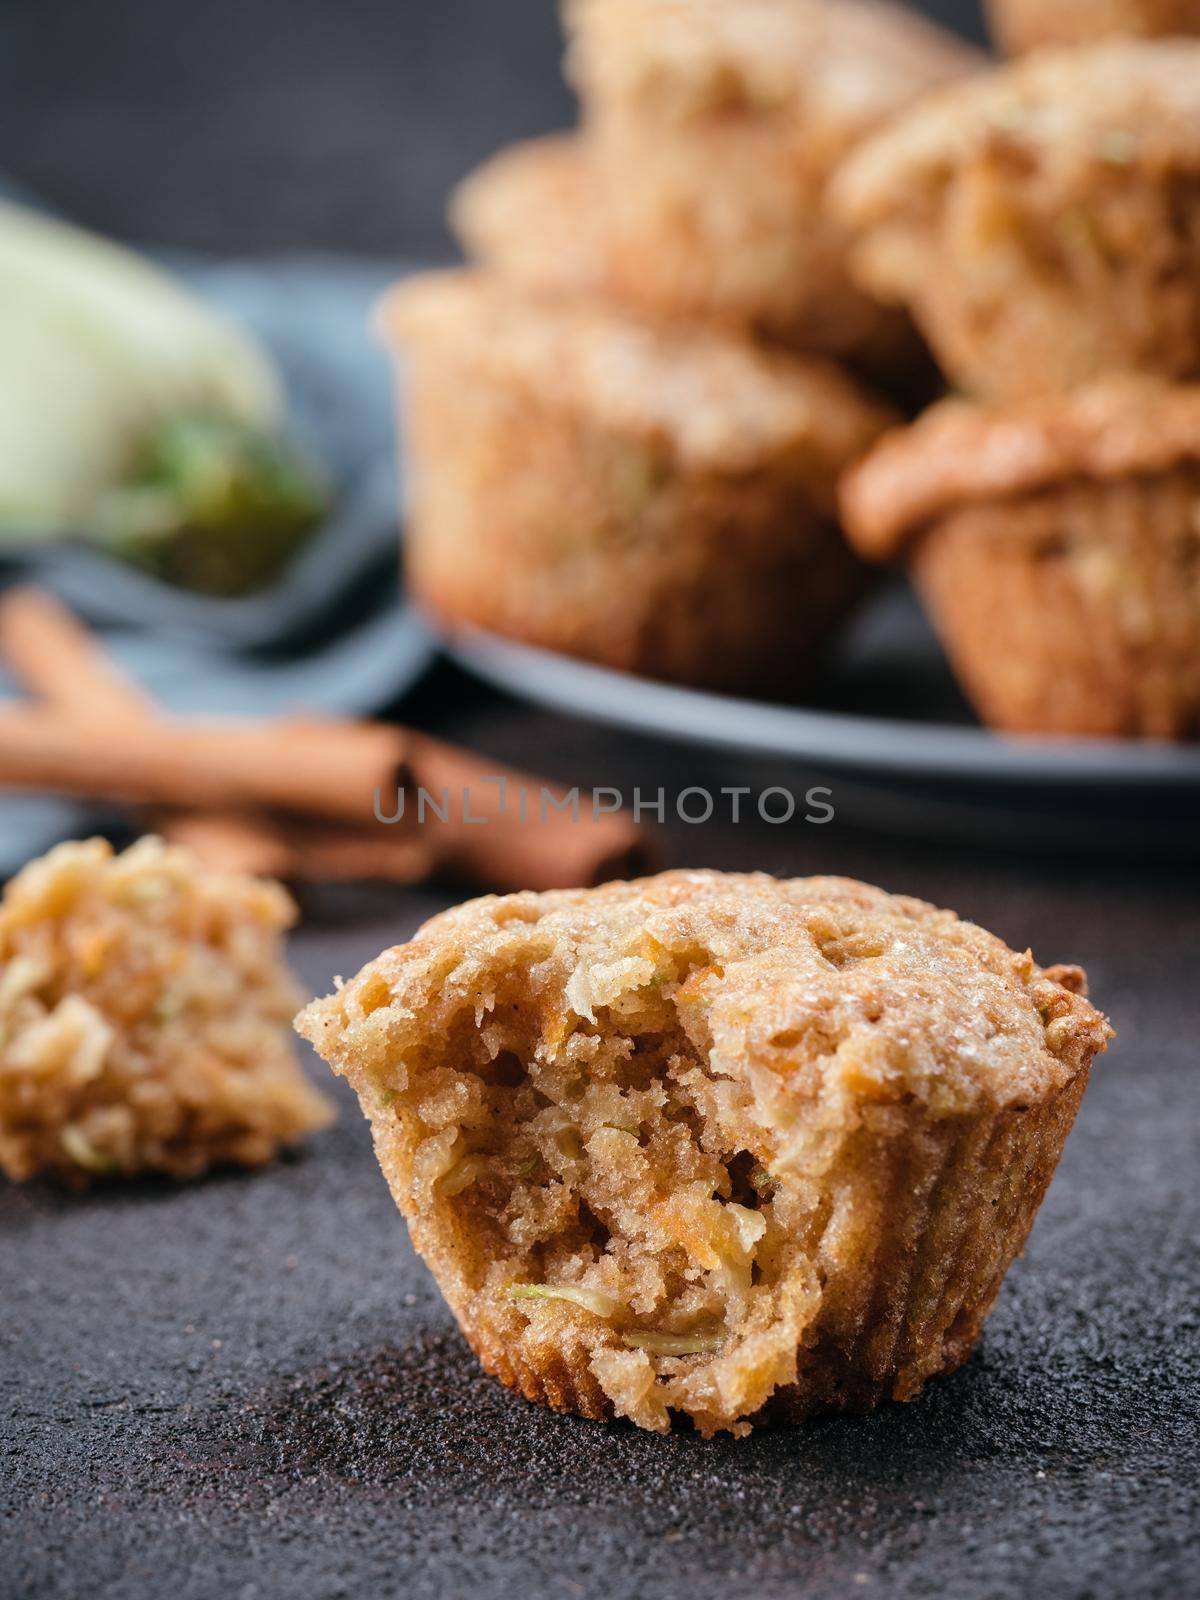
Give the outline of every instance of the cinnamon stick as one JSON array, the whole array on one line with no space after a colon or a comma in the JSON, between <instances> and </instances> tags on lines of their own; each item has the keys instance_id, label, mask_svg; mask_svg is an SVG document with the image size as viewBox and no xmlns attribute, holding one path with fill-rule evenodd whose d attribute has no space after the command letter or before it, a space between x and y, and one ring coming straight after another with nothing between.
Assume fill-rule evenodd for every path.
<instances>
[{"instance_id":1,"label":"cinnamon stick","mask_svg":"<svg viewBox=\"0 0 1200 1600\"><path fill-rule=\"evenodd\" d=\"M117 802L226 810L265 809L353 824L371 820L376 790L385 795L408 782L408 738L402 730L377 724L295 722L258 725L240 721L135 723L121 719L99 726L75 713L16 707L0 711L0 783L9 788L64 793Z\"/></svg>"},{"instance_id":2,"label":"cinnamon stick","mask_svg":"<svg viewBox=\"0 0 1200 1600\"><path fill-rule=\"evenodd\" d=\"M391 839L381 828L378 833L335 829L326 825L311 826L230 815L198 813L175 815L167 813L160 820L160 831L169 841L186 846L200 859L224 870L325 883L371 881L408 885L427 880L436 864L431 853L420 839Z\"/></svg>"},{"instance_id":3,"label":"cinnamon stick","mask_svg":"<svg viewBox=\"0 0 1200 1600\"><path fill-rule=\"evenodd\" d=\"M506 888L537 890L594 884L647 871L653 864L653 853L646 835L623 810L594 813L590 793L564 789L543 779L485 762L477 755L419 733L411 733L408 754L413 789L407 807L417 807L419 829L433 840L438 860L447 872L464 881L493 883ZM435 815L427 799L423 823L420 819L422 793L440 804L445 815Z\"/></svg>"},{"instance_id":4,"label":"cinnamon stick","mask_svg":"<svg viewBox=\"0 0 1200 1600\"><path fill-rule=\"evenodd\" d=\"M543 788L561 798L561 791L467 755L450 756L446 746L384 725L297 722L262 725L239 723L114 722L99 726L72 713L16 708L0 712L0 786L40 792L51 791L120 803L223 812L261 811L370 828L378 799L388 816L391 796L404 795L404 817L392 826L410 837L415 829L426 837L432 856L456 875L499 888L543 888L585 884L641 867L644 847L630 819L621 813L592 818L582 796L577 810L560 811L541 799ZM530 799L524 821L512 797L524 789ZM423 808L418 804L422 787L431 798ZM453 771L457 785L438 781Z\"/></svg>"},{"instance_id":5,"label":"cinnamon stick","mask_svg":"<svg viewBox=\"0 0 1200 1600\"><path fill-rule=\"evenodd\" d=\"M0 711L0 781L15 787L46 787L108 800L235 808L248 805L357 822L370 821L375 790L407 782L405 733L388 726L299 719L279 724L172 722L160 717L152 701L124 675L71 613L43 591L25 587L10 590L0 602L0 649L21 680L57 713L14 707Z\"/></svg>"},{"instance_id":6,"label":"cinnamon stick","mask_svg":"<svg viewBox=\"0 0 1200 1600\"><path fill-rule=\"evenodd\" d=\"M163 810L150 817L155 830L170 841L187 846L203 863L220 870L311 881L350 881L365 877L408 883L429 875L429 853L409 841L378 840L370 835L337 835L323 828L288 826L280 819L239 813ZM79 620L51 595L30 585L10 589L0 600L0 653L26 688L50 704L100 722L143 724L160 715L153 701L125 676Z\"/></svg>"},{"instance_id":7,"label":"cinnamon stick","mask_svg":"<svg viewBox=\"0 0 1200 1600\"><path fill-rule=\"evenodd\" d=\"M207 861L277 876L340 879L362 876L407 884L438 869L499 890L582 885L645 868L645 838L625 813L592 816L589 800L428 737L385 725L297 719L283 723L171 722L118 668L71 614L40 590L11 590L0 603L0 650L26 685L50 704L45 709L0 709L0 785L65 793L158 808L157 824L168 837L189 842Z\"/></svg>"},{"instance_id":8,"label":"cinnamon stick","mask_svg":"<svg viewBox=\"0 0 1200 1600\"><path fill-rule=\"evenodd\" d=\"M51 595L29 584L11 588L0 600L0 654L26 689L46 702L101 722L147 722L159 714L154 702L120 670L76 616ZM245 872L253 875L296 878L316 866L297 852L292 841L284 841L279 827L262 817L221 813L165 811L152 816L152 826L168 840L188 846L201 861L217 870Z\"/></svg>"},{"instance_id":9,"label":"cinnamon stick","mask_svg":"<svg viewBox=\"0 0 1200 1600\"><path fill-rule=\"evenodd\" d=\"M8 590L0 601L0 654L26 689L50 704L104 721L142 722L159 714L153 701L121 671L76 617L49 593L24 584Z\"/></svg>"}]
</instances>

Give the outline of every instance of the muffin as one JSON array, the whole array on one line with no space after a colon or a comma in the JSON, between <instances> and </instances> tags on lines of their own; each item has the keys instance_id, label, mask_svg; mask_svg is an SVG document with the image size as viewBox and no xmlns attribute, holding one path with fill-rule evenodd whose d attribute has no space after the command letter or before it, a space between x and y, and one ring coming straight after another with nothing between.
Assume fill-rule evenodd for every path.
<instances>
[{"instance_id":1,"label":"muffin","mask_svg":"<svg viewBox=\"0 0 1200 1600\"><path fill-rule=\"evenodd\" d=\"M837 179L830 201L858 235L855 268L871 291L909 306L947 374L966 392L985 398L1016 398L1068 390L1111 372L1138 371L1181 380L1200 374L1200 41L1119 41L1071 52L1048 52L938 94L855 153Z\"/></svg>"},{"instance_id":2,"label":"muffin","mask_svg":"<svg viewBox=\"0 0 1200 1600\"><path fill-rule=\"evenodd\" d=\"M1167 36L1200 33L1200 0L1052 0L986 0L992 34L1009 54L1020 54L1037 48L1086 44L1106 36Z\"/></svg>"},{"instance_id":3,"label":"muffin","mask_svg":"<svg viewBox=\"0 0 1200 1600\"><path fill-rule=\"evenodd\" d=\"M1079 968L1045 969L954 914L845 879L675 872L597 889L481 899L441 915L298 1018L298 1029L358 1091L379 1159L412 1236L482 1365L531 1400L596 1419L618 1414L659 1432L686 1416L704 1433L913 1398L928 1379L966 1360L1048 1186L1109 1024L1086 1000Z\"/></svg>"},{"instance_id":4,"label":"muffin","mask_svg":"<svg viewBox=\"0 0 1200 1600\"><path fill-rule=\"evenodd\" d=\"M533 293L571 296L600 295L661 324L696 322L698 310L644 291L638 281L625 281L615 268L611 229L606 223L602 191L587 140L573 135L553 135L513 145L493 155L457 186L450 203L450 224L468 258ZM917 409L939 391L938 377L929 353L908 316L867 302L851 290L855 312L849 319L839 311L788 327L755 326L753 319L701 317L706 326L725 326L733 336L765 341L799 354L837 354L863 380L895 398L907 409Z\"/></svg>"},{"instance_id":5,"label":"muffin","mask_svg":"<svg viewBox=\"0 0 1200 1600\"><path fill-rule=\"evenodd\" d=\"M619 294L655 315L725 321L801 348L846 355L905 339L905 323L854 286L846 270L844 233L825 211L824 188L836 164L869 132L934 85L975 69L980 59L965 45L899 6L847 0L569 0L564 12L569 36L568 71L581 95L585 130L597 176L610 243L608 268Z\"/></svg>"},{"instance_id":6,"label":"muffin","mask_svg":"<svg viewBox=\"0 0 1200 1600\"><path fill-rule=\"evenodd\" d=\"M100 839L64 844L27 866L8 886L0 903L0 1169L15 1182L48 1173L76 1187L96 1178L151 1172L189 1179L218 1164L260 1165L279 1150L332 1120L330 1104L306 1080L295 1061L288 1024L300 996L283 960L281 935L295 917L291 900L276 884L199 870L188 853L147 837L118 856Z\"/></svg>"},{"instance_id":7,"label":"muffin","mask_svg":"<svg viewBox=\"0 0 1200 1600\"><path fill-rule=\"evenodd\" d=\"M836 526L836 480L878 435L893 414L831 365L768 354L722 334L654 328L594 302L541 299L483 275L444 273L408 280L386 301L381 320L385 335L411 355L405 410L413 481L406 546L407 577L417 598L447 627L470 625L617 668L711 688L784 694L799 681L814 651L860 593L864 571Z\"/></svg>"},{"instance_id":8,"label":"muffin","mask_svg":"<svg viewBox=\"0 0 1200 1600\"><path fill-rule=\"evenodd\" d=\"M595 176L583 142L577 135L563 133L518 142L493 154L456 186L449 204L450 226L468 258L535 293L575 295L611 292L605 233L598 209Z\"/></svg>"},{"instance_id":9,"label":"muffin","mask_svg":"<svg viewBox=\"0 0 1200 1600\"><path fill-rule=\"evenodd\" d=\"M1184 739L1200 735L1200 388L1116 378L1071 395L1009 408L945 401L910 428L891 434L843 484L846 529L864 553L875 559L904 558L963 685L987 723L1015 732Z\"/></svg>"}]
</instances>

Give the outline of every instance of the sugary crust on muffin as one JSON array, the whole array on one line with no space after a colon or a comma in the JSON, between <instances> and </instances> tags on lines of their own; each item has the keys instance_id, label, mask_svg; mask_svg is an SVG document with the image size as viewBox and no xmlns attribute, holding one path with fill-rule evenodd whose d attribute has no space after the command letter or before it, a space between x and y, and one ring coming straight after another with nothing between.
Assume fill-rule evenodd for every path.
<instances>
[{"instance_id":1,"label":"sugary crust on muffin","mask_svg":"<svg viewBox=\"0 0 1200 1600\"><path fill-rule=\"evenodd\" d=\"M187 852L147 837L117 856L103 839L63 844L24 868L9 884L0 905L0 1169L17 1181L48 1171L73 1184L149 1171L189 1178L223 1162L255 1166L331 1119L331 1107L298 1069L288 1025L300 994L283 960L282 937L296 910L280 885L235 874L201 871Z\"/></svg>"},{"instance_id":2,"label":"sugary crust on muffin","mask_svg":"<svg viewBox=\"0 0 1200 1600\"><path fill-rule=\"evenodd\" d=\"M479 272L419 275L400 284L384 302L379 323L388 340L437 351L468 350L477 368L586 416L614 431L667 444L683 466L738 472L762 466L781 456L805 456L819 475L835 473L865 450L893 414L831 363L774 355L740 340L701 330L659 329L589 301L544 300Z\"/></svg>"},{"instance_id":3,"label":"sugary crust on muffin","mask_svg":"<svg viewBox=\"0 0 1200 1600\"><path fill-rule=\"evenodd\" d=\"M1172 170L1195 171L1200 165L1200 42L1174 39L1167 41L1114 40L1085 49L1039 53L1014 65L936 90L850 156L834 182L830 197L837 211L859 228L920 207L958 168L991 149L1024 153L1036 164L1041 194L1076 194L1102 171L1143 169L1158 176Z\"/></svg>"},{"instance_id":4,"label":"sugary crust on muffin","mask_svg":"<svg viewBox=\"0 0 1200 1600\"><path fill-rule=\"evenodd\" d=\"M912 535L951 508L1035 492L1073 478L1107 481L1166 471L1180 463L1200 459L1200 386L1175 386L1127 376L1102 382L1069 395L1015 404L985 406L954 399L938 403L911 426L891 432L841 481L845 530L862 553L879 560L891 556Z\"/></svg>"},{"instance_id":5,"label":"sugary crust on muffin","mask_svg":"<svg viewBox=\"0 0 1200 1600\"><path fill-rule=\"evenodd\" d=\"M472 259L525 286L566 294L603 290L607 284L606 249L593 179L584 141L574 134L557 134L519 142L492 155L458 184L450 200L449 220L461 246Z\"/></svg>"},{"instance_id":6,"label":"sugary crust on muffin","mask_svg":"<svg viewBox=\"0 0 1200 1600\"><path fill-rule=\"evenodd\" d=\"M410 943L387 950L334 995L310 1005L298 1020L299 1030L342 1068L353 1069L338 1039L386 1002L398 1054L427 1006L452 994L472 998L481 1017L490 1005L497 973L524 969L548 1024L589 1017L629 988L654 981L660 956L682 950L694 953L686 996L706 1015L715 1066L738 1076L765 1071L800 1100L813 1092L813 1075L840 1074L850 1097L887 1100L918 1099L939 1116L959 1116L981 1104L994 1108L1030 1104L1068 1082L1082 1060L1104 1046L1112 1030L1083 996L1083 975L1075 968L1042 968L983 929L925 903L840 877L782 880L759 874L677 871L596 889L482 898L434 917Z\"/></svg>"},{"instance_id":7,"label":"sugary crust on muffin","mask_svg":"<svg viewBox=\"0 0 1200 1600\"><path fill-rule=\"evenodd\" d=\"M982 58L969 46L903 7L865 0L643 0L569 0L564 9L570 38L568 72L592 109L615 99L652 106L656 114L685 117L730 111L783 112L803 118L819 141L850 143L929 88L977 67Z\"/></svg>"}]
</instances>

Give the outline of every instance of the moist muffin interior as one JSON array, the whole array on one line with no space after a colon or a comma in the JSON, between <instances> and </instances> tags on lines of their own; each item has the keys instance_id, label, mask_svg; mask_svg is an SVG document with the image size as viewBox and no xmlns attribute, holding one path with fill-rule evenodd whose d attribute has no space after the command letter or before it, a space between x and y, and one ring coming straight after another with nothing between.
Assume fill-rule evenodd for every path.
<instances>
[{"instance_id":1,"label":"moist muffin interior","mask_svg":"<svg viewBox=\"0 0 1200 1600\"><path fill-rule=\"evenodd\" d=\"M679 873L601 889L475 902L434 920L410 945L386 952L335 995L311 1005L297 1026L358 1090L384 1171L419 1249L485 1367L532 1398L598 1418L614 1411L659 1431L683 1413L703 1431L743 1431L768 1405L795 1421L817 1409L913 1397L927 1377L965 1360L1045 1189L1107 1025L1077 993L1083 975L1066 968L1047 971L951 914L849 882Z\"/></svg>"},{"instance_id":2,"label":"moist muffin interior","mask_svg":"<svg viewBox=\"0 0 1200 1600\"><path fill-rule=\"evenodd\" d=\"M771 1174L774 1144L766 1129L747 1135L755 1120L749 1088L711 1073L704 1053L688 1035L666 990L687 977L670 964L614 1006L600 1007L562 1039L547 1039L516 983L478 1031L470 1011L455 1017L427 1066L382 1093L413 1116L413 1199L418 1208L442 1206L466 1256L465 1281L504 1322L571 1322L578 1344L610 1352L600 1368L610 1391L662 1377L654 1404L696 1406L715 1358L756 1333L790 1357L796 1342L780 1289L811 1271L795 1238L797 1192L791 1180ZM623 1360L629 1351L645 1351L646 1359Z\"/></svg>"}]
</instances>

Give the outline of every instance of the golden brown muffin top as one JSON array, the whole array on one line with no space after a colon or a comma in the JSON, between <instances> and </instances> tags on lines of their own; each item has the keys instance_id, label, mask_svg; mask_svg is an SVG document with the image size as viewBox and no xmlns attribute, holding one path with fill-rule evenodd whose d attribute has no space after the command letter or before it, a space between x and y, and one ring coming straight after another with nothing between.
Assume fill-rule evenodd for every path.
<instances>
[{"instance_id":1,"label":"golden brown muffin top","mask_svg":"<svg viewBox=\"0 0 1200 1600\"><path fill-rule=\"evenodd\" d=\"M575 134L559 134L518 142L492 155L458 184L451 196L448 220L465 253L481 263L502 272L523 284L540 284L560 292L600 288L604 275L604 244L596 222L595 197L589 190L589 171L584 142Z\"/></svg>"},{"instance_id":2,"label":"golden brown muffin top","mask_svg":"<svg viewBox=\"0 0 1200 1600\"><path fill-rule=\"evenodd\" d=\"M860 455L896 416L832 363L767 352L734 336L703 330L655 326L593 301L542 297L485 273L445 272L422 275L404 281L385 298L379 323L386 338L444 360L464 358L474 370L527 389L540 400L573 409L615 431L667 444L685 467L735 472L751 470L783 457L801 458L817 477L829 477Z\"/></svg>"},{"instance_id":3,"label":"golden brown muffin top","mask_svg":"<svg viewBox=\"0 0 1200 1600\"><path fill-rule=\"evenodd\" d=\"M472 1006L479 1024L500 1004L534 1009L542 1020L543 1048L565 1039L582 1020L602 1023L606 1007L619 1019L622 998L647 985L665 988L692 1035L709 1038L712 1070L753 1084L757 1099L788 1117L788 1106L838 1084L849 1102L888 1102L915 1096L940 1117L977 1107L1031 1104L1065 1084L1113 1034L1106 1020L1083 998L1084 976L1076 967L1038 968L1029 952L1015 953L995 936L947 911L844 878L779 880L763 874L675 871L593 889L483 898L435 916L410 943L387 950L340 990L303 1011L297 1026L341 1071L348 1068L342 1036L368 1020L384 1030L395 1061L431 1047L430 1022Z\"/></svg>"},{"instance_id":4,"label":"golden brown muffin top","mask_svg":"<svg viewBox=\"0 0 1200 1600\"><path fill-rule=\"evenodd\" d=\"M859 551L878 560L892 556L905 540L937 517L958 506L1038 491L1075 476L1106 480L1168 470L1182 461L1200 459L1200 386L1171 386L1152 379L1129 376L1110 379L1073 393L1024 403L987 406L956 399L939 402L912 425L889 433L841 483L844 528Z\"/></svg>"},{"instance_id":5,"label":"golden brown muffin top","mask_svg":"<svg viewBox=\"0 0 1200 1600\"><path fill-rule=\"evenodd\" d=\"M1099 174L1137 168L1160 171L1200 164L1200 41L1174 40L1112 40L1086 48L1037 53L1020 62L938 90L856 151L835 179L832 194L835 206L853 223L866 226L908 208L916 195L937 190L958 167L990 151L1034 160L1045 192L1073 191Z\"/></svg>"},{"instance_id":6,"label":"golden brown muffin top","mask_svg":"<svg viewBox=\"0 0 1200 1600\"><path fill-rule=\"evenodd\" d=\"M593 106L620 101L683 117L745 111L799 115L824 137L855 139L931 87L978 68L984 59L964 42L904 7L877 0L567 0L564 10L569 35L568 74Z\"/></svg>"},{"instance_id":7,"label":"golden brown muffin top","mask_svg":"<svg viewBox=\"0 0 1200 1600\"><path fill-rule=\"evenodd\" d=\"M305 1079L294 1058L288 1023L301 995L283 960L282 934L295 920L295 906L281 886L242 875L204 870L187 850L144 837L119 855L102 839L63 843L27 866L7 885L0 906L0 1170L18 1182L47 1171L74 1185L100 1177L155 1171L186 1179L225 1162L254 1166L333 1119L330 1105Z\"/></svg>"}]
</instances>

